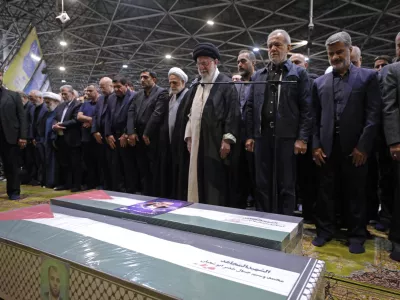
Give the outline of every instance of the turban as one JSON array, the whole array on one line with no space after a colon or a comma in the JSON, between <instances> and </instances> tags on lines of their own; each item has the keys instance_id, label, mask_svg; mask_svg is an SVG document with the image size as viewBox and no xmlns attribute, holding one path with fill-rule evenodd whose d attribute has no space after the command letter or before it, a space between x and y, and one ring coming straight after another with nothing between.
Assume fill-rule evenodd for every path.
<instances>
[{"instance_id":1,"label":"turban","mask_svg":"<svg viewBox=\"0 0 400 300\"><path fill-rule=\"evenodd\" d=\"M188 78L188 77L185 72L181 69L177 67L174 67L170 69L168 73L168 77L173 74L177 76L183 80L185 84L186 82L187 84Z\"/></svg>"},{"instance_id":2,"label":"turban","mask_svg":"<svg viewBox=\"0 0 400 300\"><path fill-rule=\"evenodd\" d=\"M199 56L203 56L210 57L214 59L220 59L220 54L218 48L214 45L212 43L204 42L205 43L200 43L196 45L193 51L193 57L194 61L197 61L197 59Z\"/></svg>"},{"instance_id":3,"label":"turban","mask_svg":"<svg viewBox=\"0 0 400 300\"><path fill-rule=\"evenodd\" d=\"M43 98L46 98L54 100L60 102L62 102L60 95L50 92L46 92L44 93L43 94Z\"/></svg>"}]
</instances>

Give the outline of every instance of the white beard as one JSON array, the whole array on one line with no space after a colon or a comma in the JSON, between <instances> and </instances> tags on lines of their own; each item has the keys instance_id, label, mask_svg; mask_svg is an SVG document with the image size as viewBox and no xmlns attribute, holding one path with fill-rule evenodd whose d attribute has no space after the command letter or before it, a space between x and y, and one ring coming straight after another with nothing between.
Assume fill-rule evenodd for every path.
<instances>
[{"instance_id":1,"label":"white beard","mask_svg":"<svg viewBox=\"0 0 400 300\"><path fill-rule=\"evenodd\" d=\"M49 110L50 112L51 110L51 112L55 110L55 109L58 105L59 104L51 103L49 107L48 106Z\"/></svg>"},{"instance_id":2,"label":"white beard","mask_svg":"<svg viewBox=\"0 0 400 300\"><path fill-rule=\"evenodd\" d=\"M210 75L209 73L202 75L204 74L201 74L202 78L202 81L205 82L211 82L214 76L216 69L214 69L214 70Z\"/></svg>"},{"instance_id":3,"label":"white beard","mask_svg":"<svg viewBox=\"0 0 400 300\"><path fill-rule=\"evenodd\" d=\"M179 93L183 90L183 87L179 87L178 89L174 90L171 89L171 94L174 94L175 95Z\"/></svg>"}]
</instances>

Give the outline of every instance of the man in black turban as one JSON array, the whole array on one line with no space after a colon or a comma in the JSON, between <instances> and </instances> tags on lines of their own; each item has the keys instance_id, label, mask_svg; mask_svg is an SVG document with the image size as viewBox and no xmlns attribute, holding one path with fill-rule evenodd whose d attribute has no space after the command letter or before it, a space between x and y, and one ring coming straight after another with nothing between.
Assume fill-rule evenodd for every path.
<instances>
[{"instance_id":1,"label":"man in black turban","mask_svg":"<svg viewBox=\"0 0 400 300\"><path fill-rule=\"evenodd\" d=\"M188 185L181 188L188 191L187 200L193 202L197 202L225 206L234 206L235 200L232 198L234 194L230 185L231 181L232 167L237 159L233 152L239 133L240 109L237 92L233 85L221 84L217 82L228 82L232 80L227 76L220 73L217 67L220 57L219 50L212 43L200 43L193 49L193 58L197 65L198 71L200 76L193 82L188 91L183 114L180 116L184 125L182 129L182 134L186 143L187 149L182 158L186 157L188 161L182 162L186 167L189 163Z\"/></svg>"}]
</instances>

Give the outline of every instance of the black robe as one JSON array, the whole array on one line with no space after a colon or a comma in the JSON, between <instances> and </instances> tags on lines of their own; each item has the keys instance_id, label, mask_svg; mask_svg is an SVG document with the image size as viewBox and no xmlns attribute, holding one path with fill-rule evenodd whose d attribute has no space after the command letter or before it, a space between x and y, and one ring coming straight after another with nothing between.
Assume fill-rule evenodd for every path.
<instances>
[{"instance_id":1,"label":"black robe","mask_svg":"<svg viewBox=\"0 0 400 300\"><path fill-rule=\"evenodd\" d=\"M198 184L199 202L209 204L223 206L229 206L237 201L232 197L236 197L235 190L232 186L232 175L236 169L238 157L235 150L236 144L231 144L231 151L227 158L223 160L220 157L221 142L225 133L231 133L236 139L239 146L240 144L240 106L237 91L233 84L219 84L215 83L212 88L203 110L202 116L198 158ZM190 156L185 143L179 144L178 152L180 157L179 168L178 196L187 197ZM184 140L186 126L188 118L197 89L199 83L193 82L186 95L186 99L182 111L178 111L177 120L177 126L179 126L180 140ZM231 79L220 72L215 82L231 82ZM182 123L178 125L178 117Z\"/></svg>"}]
</instances>

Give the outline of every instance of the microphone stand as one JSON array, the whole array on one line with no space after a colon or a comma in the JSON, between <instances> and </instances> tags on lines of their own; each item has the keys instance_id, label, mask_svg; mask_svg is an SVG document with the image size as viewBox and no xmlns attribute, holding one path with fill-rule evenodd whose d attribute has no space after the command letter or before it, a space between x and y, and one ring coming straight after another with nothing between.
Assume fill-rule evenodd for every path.
<instances>
[{"instance_id":1,"label":"microphone stand","mask_svg":"<svg viewBox=\"0 0 400 300\"><path fill-rule=\"evenodd\" d=\"M277 213L279 212L279 206L277 180L277 148L276 125L278 109L278 89L279 85L286 84L297 84L297 81L274 80L260 81L252 81L244 82L240 81L232 82L208 82L202 83L198 78L197 81L193 82L191 86L203 85L210 84L231 85L242 84L251 84L256 85L261 84L270 86L272 92L273 110L273 124L270 124L270 128L272 129L273 143L273 152L272 185L272 212Z\"/></svg>"}]
</instances>

